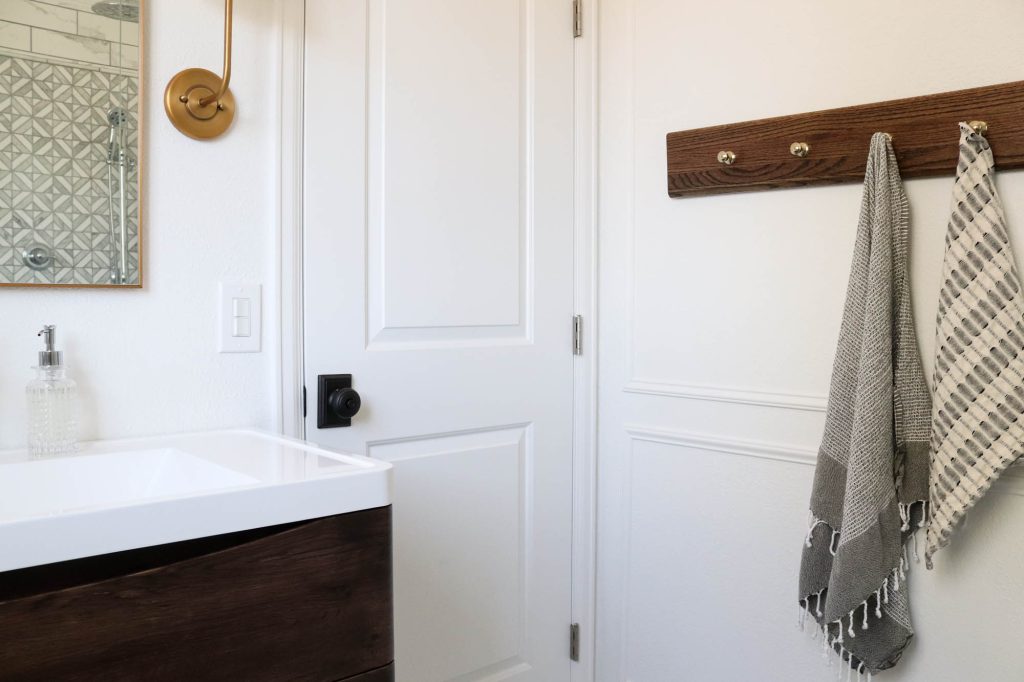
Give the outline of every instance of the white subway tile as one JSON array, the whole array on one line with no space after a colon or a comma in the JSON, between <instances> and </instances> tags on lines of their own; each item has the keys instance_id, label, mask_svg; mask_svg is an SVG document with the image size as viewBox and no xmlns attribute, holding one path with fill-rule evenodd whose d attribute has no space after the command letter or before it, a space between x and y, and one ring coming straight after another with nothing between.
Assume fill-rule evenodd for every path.
<instances>
[{"instance_id":1,"label":"white subway tile","mask_svg":"<svg viewBox=\"0 0 1024 682\"><path fill-rule=\"evenodd\" d=\"M92 38L32 28L32 52L68 59L75 59L95 64L110 65L110 43Z\"/></svg>"},{"instance_id":2,"label":"white subway tile","mask_svg":"<svg viewBox=\"0 0 1024 682\"><path fill-rule=\"evenodd\" d=\"M78 35L116 42L120 41L120 22L117 20L86 12L78 12Z\"/></svg>"},{"instance_id":3,"label":"white subway tile","mask_svg":"<svg viewBox=\"0 0 1024 682\"><path fill-rule=\"evenodd\" d=\"M1 0L0 5L0 19L29 26L74 33L77 27L77 13L69 9L27 0Z\"/></svg>"},{"instance_id":4,"label":"white subway tile","mask_svg":"<svg viewBox=\"0 0 1024 682\"><path fill-rule=\"evenodd\" d=\"M133 69L138 68L139 62L139 51L137 47L130 45L123 45L112 43L110 46L110 61L111 65L129 69Z\"/></svg>"},{"instance_id":5,"label":"white subway tile","mask_svg":"<svg viewBox=\"0 0 1024 682\"><path fill-rule=\"evenodd\" d=\"M0 47L19 50L30 50L30 31L29 27L4 21L0 21Z\"/></svg>"},{"instance_id":6,"label":"white subway tile","mask_svg":"<svg viewBox=\"0 0 1024 682\"><path fill-rule=\"evenodd\" d=\"M75 10L90 11L92 6L97 0L36 0L39 2L46 4L55 5Z\"/></svg>"},{"instance_id":7,"label":"white subway tile","mask_svg":"<svg viewBox=\"0 0 1024 682\"><path fill-rule=\"evenodd\" d=\"M121 43L138 46L139 44L139 24L135 22L121 22Z\"/></svg>"}]
</instances>

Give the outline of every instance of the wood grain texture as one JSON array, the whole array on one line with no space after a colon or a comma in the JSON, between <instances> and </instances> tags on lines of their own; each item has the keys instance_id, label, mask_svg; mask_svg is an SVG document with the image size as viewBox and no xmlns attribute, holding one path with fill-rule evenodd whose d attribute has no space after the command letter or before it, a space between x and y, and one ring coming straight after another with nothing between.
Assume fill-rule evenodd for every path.
<instances>
[{"instance_id":1,"label":"wood grain texture","mask_svg":"<svg viewBox=\"0 0 1024 682\"><path fill-rule=\"evenodd\" d=\"M904 99L669 133L667 139L668 192L671 198L863 181L870 138L876 132L890 132L903 178L954 175L958 155L959 121L986 120L997 166L1004 170L1024 167L1024 81ZM789 147L794 141L810 144L810 154L803 159L790 154ZM718 151L734 151L737 160L730 167L717 162Z\"/></svg>"},{"instance_id":2,"label":"wood grain texture","mask_svg":"<svg viewBox=\"0 0 1024 682\"><path fill-rule=\"evenodd\" d=\"M212 552L196 555L198 544L183 550L175 545L139 550L138 557L119 557L132 572L113 577L108 560L102 568L68 561L64 569L82 568L79 582L56 574L52 568L38 580L25 576L0 599L0 680L175 680L340 680L388 665L393 659L391 539L391 509L386 507L281 527L279 532L258 531L255 535L237 534L239 543L227 547L222 539L205 541ZM104 557L83 561L104 562Z\"/></svg>"},{"instance_id":3,"label":"wood grain texture","mask_svg":"<svg viewBox=\"0 0 1024 682\"><path fill-rule=\"evenodd\" d=\"M344 682L394 682L395 678L395 667L393 663L386 666L354 676L343 681Z\"/></svg>"}]
</instances>

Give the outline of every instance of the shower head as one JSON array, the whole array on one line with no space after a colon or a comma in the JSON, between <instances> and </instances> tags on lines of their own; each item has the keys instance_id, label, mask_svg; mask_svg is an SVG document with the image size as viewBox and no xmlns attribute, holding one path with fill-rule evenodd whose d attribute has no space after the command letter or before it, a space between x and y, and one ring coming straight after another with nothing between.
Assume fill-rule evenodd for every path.
<instances>
[{"instance_id":1,"label":"shower head","mask_svg":"<svg viewBox=\"0 0 1024 682\"><path fill-rule=\"evenodd\" d=\"M134 168L135 161L129 150L126 149L127 142L126 138L127 132L128 116L125 110L119 107L115 107L108 112L107 118L109 126L109 132L107 148L107 159L108 165L123 166L130 170Z\"/></svg>"},{"instance_id":2,"label":"shower head","mask_svg":"<svg viewBox=\"0 0 1024 682\"><path fill-rule=\"evenodd\" d=\"M138 0L102 0L92 5L92 11L97 14L109 18L131 22L138 22L140 10L139 9Z\"/></svg>"},{"instance_id":3,"label":"shower head","mask_svg":"<svg viewBox=\"0 0 1024 682\"><path fill-rule=\"evenodd\" d=\"M127 122L128 116L125 110L118 107L115 107L108 112L108 122L111 127L119 127Z\"/></svg>"}]
</instances>

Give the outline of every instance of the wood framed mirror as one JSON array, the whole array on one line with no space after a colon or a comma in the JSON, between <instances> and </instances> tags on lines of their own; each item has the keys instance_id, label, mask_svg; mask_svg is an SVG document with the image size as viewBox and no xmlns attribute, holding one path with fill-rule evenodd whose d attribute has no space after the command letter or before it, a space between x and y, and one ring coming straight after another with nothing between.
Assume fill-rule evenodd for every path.
<instances>
[{"instance_id":1,"label":"wood framed mirror","mask_svg":"<svg viewBox=\"0 0 1024 682\"><path fill-rule=\"evenodd\" d=\"M3 0L0 4L0 287L90 287L137 288L142 287L141 112L144 0Z\"/></svg>"}]
</instances>

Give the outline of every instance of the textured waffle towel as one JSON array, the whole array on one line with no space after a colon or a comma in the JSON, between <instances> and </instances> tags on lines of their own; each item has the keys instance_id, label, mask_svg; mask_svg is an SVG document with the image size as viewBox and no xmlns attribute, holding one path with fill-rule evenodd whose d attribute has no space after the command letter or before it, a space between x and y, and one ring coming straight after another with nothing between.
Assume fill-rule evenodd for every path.
<instances>
[{"instance_id":1,"label":"textured waffle towel","mask_svg":"<svg viewBox=\"0 0 1024 682\"><path fill-rule=\"evenodd\" d=\"M824 436L819 451L810 506L812 514L802 559L799 592L802 624L809 614L816 622L824 653L838 655L845 666L870 674L895 665L913 635L905 583L907 564L904 544L924 519L927 489L930 404L911 315L908 275L908 208L891 143L886 134L876 133L871 141L853 260L832 377Z\"/></svg>"},{"instance_id":2,"label":"textured waffle towel","mask_svg":"<svg viewBox=\"0 0 1024 682\"><path fill-rule=\"evenodd\" d=\"M931 518L927 533L926 561L931 568L933 554L949 542L951 534L967 512L988 489L1001 472L1024 452L1024 430L1020 424L1024 410L1024 303L1005 224L1003 209L994 184L994 160L987 140L961 122L960 154L949 222L937 320L932 421Z\"/></svg>"}]
</instances>

